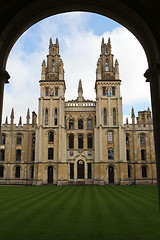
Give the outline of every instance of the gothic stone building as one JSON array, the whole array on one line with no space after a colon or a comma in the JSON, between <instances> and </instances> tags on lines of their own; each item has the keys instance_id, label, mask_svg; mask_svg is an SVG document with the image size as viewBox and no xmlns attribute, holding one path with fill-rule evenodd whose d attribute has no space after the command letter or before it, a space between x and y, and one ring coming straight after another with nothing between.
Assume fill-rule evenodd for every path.
<instances>
[{"instance_id":1,"label":"gothic stone building","mask_svg":"<svg viewBox=\"0 0 160 240\"><path fill-rule=\"evenodd\" d=\"M38 118L38 124L36 112L32 112L32 123L30 123L30 114L28 109L26 124L22 125L21 116L18 125L14 124L14 113L13 108L11 114L11 120L9 125L7 118L5 124L2 125L2 130L0 150L0 184L31 184L38 185L51 183L59 185L70 184L95 184L100 185L112 183L119 184L147 184L156 183L156 170L152 119L150 110L139 112L136 122L133 108L131 113L132 125L126 119L126 124L123 124L122 104L122 98L120 94L121 81L119 78L119 65L117 60L113 61L113 55L111 52L111 44L109 39L106 45L103 38L102 40L100 57L97 64L95 85L96 97L96 101L85 100L83 96L82 80L79 81L77 100L65 101L65 86L63 63L59 53L59 46L57 38L55 45L50 38L49 51L49 55L47 55L47 64L43 60L42 67L42 71L40 83L40 90Z\"/></svg>"}]
</instances>

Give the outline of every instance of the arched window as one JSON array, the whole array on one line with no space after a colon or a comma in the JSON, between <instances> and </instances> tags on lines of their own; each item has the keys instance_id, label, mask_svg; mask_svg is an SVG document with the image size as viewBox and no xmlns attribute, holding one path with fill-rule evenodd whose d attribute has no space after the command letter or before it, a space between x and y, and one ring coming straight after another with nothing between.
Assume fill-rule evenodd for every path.
<instances>
[{"instance_id":1,"label":"arched window","mask_svg":"<svg viewBox=\"0 0 160 240\"><path fill-rule=\"evenodd\" d=\"M142 161L146 161L146 152L143 148L141 151L141 159Z\"/></svg>"},{"instance_id":2,"label":"arched window","mask_svg":"<svg viewBox=\"0 0 160 240\"><path fill-rule=\"evenodd\" d=\"M130 154L128 148L126 151L126 156L128 162L130 159Z\"/></svg>"},{"instance_id":3,"label":"arched window","mask_svg":"<svg viewBox=\"0 0 160 240\"><path fill-rule=\"evenodd\" d=\"M15 176L16 178L20 178L20 167L18 166L16 167Z\"/></svg>"},{"instance_id":4,"label":"arched window","mask_svg":"<svg viewBox=\"0 0 160 240\"><path fill-rule=\"evenodd\" d=\"M56 86L55 91L55 96L58 96L58 88Z\"/></svg>"},{"instance_id":5,"label":"arched window","mask_svg":"<svg viewBox=\"0 0 160 240\"><path fill-rule=\"evenodd\" d=\"M52 72L55 72L55 63L53 59L52 64Z\"/></svg>"},{"instance_id":6,"label":"arched window","mask_svg":"<svg viewBox=\"0 0 160 240\"><path fill-rule=\"evenodd\" d=\"M45 125L48 125L48 109L46 109L45 112Z\"/></svg>"},{"instance_id":7,"label":"arched window","mask_svg":"<svg viewBox=\"0 0 160 240\"><path fill-rule=\"evenodd\" d=\"M5 143L5 134L2 134L1 137L1 145L4 145Z\"/></svg>"},{"instance_id":8,"label":"arched window","mask_svg":"<svg viewBox=\"0 0 160 240\"><path fill-rule=\"evenodd\" d=\"M112 96L115 96L115 87L112 87Z\"/></svg>"},{"instance_id":9,"label":"arched window","mask_svg":"<svg viewBox=\"0 0 160 240\"><path fill-rule=\"evenodd\" d=\"M147 167L146 166L142 166L142 177L147 177Z\"/></svg>"},{"instance_id":10,"label":"arched window","mask_svg":"<svg viewBox=\"0 0 160 240\"><path fill-rule=\"evenodd\" d=\"M103 87L103 96L107 95L106 94L106 87Z\"/></svg>"},{"instance_id":11,"label":"arched window","mask_svg":"<svg viewBox=\"0 0 160 240\"><path fill-rule=\"evenodd\" d=\"M128 178L131 178L131 166L128 165Z\"/></svg>"},{"instance_id":12,"label":"arched window","mask_svg":"<svg viewBox=\"0 0 160 240\"><path fill-rule=\"evenodd\" d=\"M58 113L57 115L58 111L59 110L55 109L54 122L55 125L57 125L58 121Z\"/></svg>"},{"instance_id":13,"label":"arched window","mask_svg":"<svg viewBox=\"0 0 160 240\"><path fill-rule=\"evenodd\" d=\"M129 136L130 135L126 134L126 145L129 145Z\"/></svg>"},{"instance_id":14,"label":"arched window","mask_svg":"<svg viewBox=\"0 0 160 240\"><path fill-rule=\"evenodd\" d=\"M35 149L33 149L32 152L32 160L34 163L35 159Z\"/></svg>"},{"instance_id":15,"label":"arched window","mask_svg":"<svg viewBox=\"0 0 160 240\"><path fill-rule=\"evenodd\" d=\"M19 134L17 136L17 145L21 145L22 143L22 136L23 135Z\"/></svg>"},{"instance_id":16,"label":"arched window","mask_svg":"<svg viewBox=\"0 0 160 240\"><path fill-rule=\"evenodd\" d=\"M70 135L69 136L69 149L73 149L74 147L74 135L72 134Z\"/></svg>"},{"instance_id":17,"label":"arched window","mask_svg":"<svg viewBox=\"0 0 160 240\"><path fill-rule=\"evenodd\" d=\"M112 143L113 141L113 133L114 132L110 131L108 133L108 143Z\"/></svg>"},{"instance_id":18,"label":"arched window","mask_svg":"<svg viewBox=\"0 0 160 240\"><path fill-rule=\"evenodd\" d=\"M107 59L106 62L106 71L109 71L109 64Z\"/></svg>"},{"instance_id":19,"label":"arched window","mask_svg":"<svg viewBox=\"0 0 160 240\"><path fill-rule=\"evenodd\" d=\"M21 150L19 149L17 150L16 151L16 161L21 161Z\"/></svg>"},{"instance_id":20,"label":"arched window","mask_svg":"<svg viewBox=\"0 0 160 240\"><path fill-rule=\"evenodd\" d=\"M140 145L145 145L145 136L146 135L142 134L140 136Z\"/></svg>"},{"instance_id":21,"label":"arched window","mask_svg":"<svg viewBox=\"0 0 160 240\"><path fill-rule=\"evenodd\" d=\"M69 129L74 129L74 120L70 119L69 122Z\"/></svg>"},{"instance_id":22,"label":"arched window","mask_svg":"<svg viewBox=\"0 0 160 240\"><path fill-rule=\"evenodd\" d=\"M3 150L0 150L0 161L4 161L5 157L5 150L1 149Z\"/></svg>"},{"instance_id":23,"label":"arched window","mask_svg":"<svg viewBox=\"0 0 160 240\"><path fill-rule=\"evenodd\" d=\"M4 167L2 166L0 166L0 178L3 178L4 176Z\"/></svg>"},{"instance_id":24,"label":"arched window","mask_svg":"<svg viewBox=\"0 0 160 240\"><path fill-rule=\"evenodd\" d=\"M83 129L83 121L84 120L80 119L78 121L78 129Z\"/></svg>"},{"instance_id":25,"label":"arched window","mask_svg":"<svg viewBox=\"0 0 160 240\"><path fill-rule=\"evenodd\" d=\"M117 110L113 109L113 125L116 125L116 111Z\"/></svg>"},{"instance_id":26,"label":"arched window","mask_svg":"<svg viewBox=\"0 0 160 240\"><path fill-rule=\"evenodd\" d=\"M108 148L108 160L113 160L113 148Z\"/></svg>"},{"instance_id":27,"label":"arched window","mask_svg":"<svg viewBox=\"0 0 160 240\"><path fill-rule=\"evenodd\" d=\"M87 122L87 129L92 129L92 119L88 119Z\"/></svg>"},{"instance_id":28,"label":"arched window","mask_svg":"<svg viewBox=\"0 0 160 240\"><path fill-rule=\"evenodd\" d=\"M92 148L92 135L88 135L87 138L87 148L90 148L88 149Z\"/></svg>"},{"instance_id":29,"label":"arched window","mask_svg":"<svg viewBox=\"0 0 160 240\"><path fill-rule=\"evenodd\" d=\"M107 114L106 107L103 111L104 124L105 125L107 125Z\"/></svg>"},{"instance_id":30,"label":"arched window","mask_svg":"<svg viewBox=\"0 0 160 240\"><path fill-rule=\"evenodd\" d=\"M48 134L48 142L50 143L54 142L54 134L51 130Z\"/></svg>"},{"instance_id":31,"label":"arched window","mask_svg":"<svg viewBox=\"0 0 160 240\"><path fill-rule=\"evenodd\" d=\"M31 179L35 178L34 177L34 166L31 166Z\"/></svg>"},{"instance_id":32,"label":"arched window","mask_svg":"<svg viewBox=\"0 0 160 240\"><path fill-rule=\"evenodd\" d=\"M49 87L45 88L45 95L48 96L49 94L49 88L47 88Z\"/></svg>"},{"instance_id":33,"label":"arched window","mask_svg":"<svg viewBox=\"0 0 160 240\"><path fill-rule=\"evenodd\" d=\"M79 135L78 138L78 147L79 149L83 149L83 135Z\"/></svg>"},{"instance_id":34,"label":"arched window","mask_svg":"<svg viewBox=\"0 0 160 240\"><path fill-rule=\"evenodd\" d=\"M53 148L48 148L48 160L53 160Z\"/></svg>"},{"instance_id":35,"label":"arched window","mask_svg":"<svg viewBox=\"0 0 160 240\"><path fill-rule=\"evenodd\" d=\"M35 145L35 142L36 138L35 134L33 134L32 139L32 144Z\"/></svg>"}]
</instances>

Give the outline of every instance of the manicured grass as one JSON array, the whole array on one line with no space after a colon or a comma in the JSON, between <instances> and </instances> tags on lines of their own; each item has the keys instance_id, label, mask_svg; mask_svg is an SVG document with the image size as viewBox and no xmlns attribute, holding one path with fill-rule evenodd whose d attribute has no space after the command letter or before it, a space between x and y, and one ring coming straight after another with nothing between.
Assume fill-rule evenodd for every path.
<instances>
[{"instance_id":1,"label":"manicured grass","mask_svg":"<svg viewBox=\"0 0 160 240\"><path fill-rule=\"evenodd\" d=\"M0 239L5 240L48 240L52 239L57 240L140 240L160 240L160 217L158 211L157 186L41 186L37 187L33 186L0 186Z\"/></svg>"}]
</instances>

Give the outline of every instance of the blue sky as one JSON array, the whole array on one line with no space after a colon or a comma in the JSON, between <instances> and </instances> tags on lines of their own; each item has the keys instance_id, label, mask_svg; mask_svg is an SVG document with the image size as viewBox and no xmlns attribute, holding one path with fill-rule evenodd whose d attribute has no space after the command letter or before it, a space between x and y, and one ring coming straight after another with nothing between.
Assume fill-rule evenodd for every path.
<instances>
[{"instance_id":1,"label":"blue sky","mask_svg":"<svg viewBox=\"0 0 160 240\"><path fill-rule=\"evenodd\" d=\"M123 99L123 116L130 116L132 105L135 109L136 116L138 110L144 110L150 107L150 96L149 83L146 83L143 75L147 67L147 62L144 51L136 38L127 30L122 26L114 21L103 16L96 14L81 12L74 12L70 13L56 15L41 21L30 28L20 37L14 46L9 56L7 64L7 70L11 76L10 84L5 86L4 110L3 115L3 123L6 116L10 117L11 108L14 107L15 115L15 121L18 125L19 116L21 115L24 123L26 119L27 108L30 107L30 112L34 111L38 112L39 82L41 74L41 63L48 53L49 38L52 37L54 43L57 36L59 38L60 54L64 64L66 88L66 100L77 98L78 80L82 79L83 90L85 99L95 99L95 95L94 86L96 78L96 64L100 54L102 35L107 43L109 37L111 38L112 52L114 55L114 59L118 58L120 69L120 79L122 80L121 91L121 95Z\"/></svg>"}]
</instances>

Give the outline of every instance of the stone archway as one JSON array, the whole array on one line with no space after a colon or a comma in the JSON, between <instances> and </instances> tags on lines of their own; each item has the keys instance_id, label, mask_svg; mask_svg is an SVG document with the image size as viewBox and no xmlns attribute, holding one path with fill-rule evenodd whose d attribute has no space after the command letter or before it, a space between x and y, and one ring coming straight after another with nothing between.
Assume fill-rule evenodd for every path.
<instances>
[{"instance_id":1,"label":"stone archway","mask_svg":"<svg viewBox=\"0 0 160 240\"><path fill-rule=\"evenodd\" d=\"M23 32L35 23L49 16L59 13L70 11L88 11L101 14L117 21L130 30L137 38L144 48L148 61L149 69L146 71L145 76L150 83L151 91L152 109L153 113L155 140L155 147L157 163L157 169L159 192L159 200L160 198L160 147L159 149L160 133L159 123L160 117L160 86L159 82L160 78L160 29L156 26L160 26L160 19L159 12L156 10L160 8L160 3L155 0L149 2L137 0L137 5L133 4L132 1L110 0L102 1L104 0L94 1L88 0L82 1L76 0L74 1L70 0L64 1L66 0L39 0L31 1L33 0L23 1L19 0L11 1L2 0L1 5L0 14L1 18L0 29L0 104L0 127L1 125L3 100L4 83L8 83L9 75L6 71L6 63L10 51L17 39L21 36ZM12 11L8 11L8 9L13 9Z\"/></svg>"}]
</instances>

